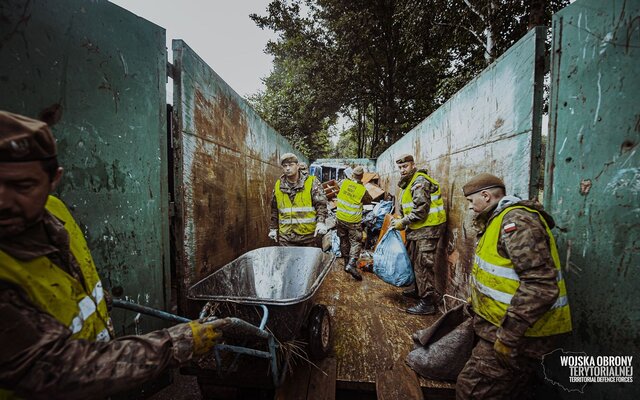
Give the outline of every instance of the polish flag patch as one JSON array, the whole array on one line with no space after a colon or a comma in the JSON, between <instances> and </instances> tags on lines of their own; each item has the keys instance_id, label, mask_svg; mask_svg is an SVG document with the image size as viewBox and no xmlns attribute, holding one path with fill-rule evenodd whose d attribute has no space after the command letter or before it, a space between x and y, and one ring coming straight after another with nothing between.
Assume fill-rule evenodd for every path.
<instances>
[{"instance_id":1,"label":"polish flag patch","mask_svg":"<svg viewBox=\"0 0 640 400\"><path fill-rule=\"evenodd\" d=\"M504 226L503 230L505 233L509 233L517 230L517 227L515 223L509 223Z\"/></svg>"}]
</instances>

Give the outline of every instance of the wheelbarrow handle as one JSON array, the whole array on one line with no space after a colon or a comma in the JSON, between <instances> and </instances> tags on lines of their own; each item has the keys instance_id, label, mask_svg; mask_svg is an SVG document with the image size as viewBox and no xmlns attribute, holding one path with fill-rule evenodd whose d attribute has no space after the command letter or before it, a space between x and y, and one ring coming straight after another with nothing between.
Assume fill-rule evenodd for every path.
<instances>
[{"instance_id":1,"label":"wheelbarrow handle","mask_svg":"<svg viewBox=\"0 0 640 400\"><path fill-rule=\"evenodd\" d=\"M258 327L241 319L233 317L223 318L229 322L222 328L222 332L239 332L247 334L254 335L261 338L268 339L270 335L268 331L261 329Z\"/></svg>"},{"instance_id":2,"label":"wheelbarrow handle","mask_svg":"<svg viewBox=\"0 0 640 400\"><path fill-rule=\"evenodd\" d=\"M153 316L162 319L173 322L183 323L184 322L191 322L192 320L184 317L173 314L160 310L119 299L113 299L112 302L113 307L125 309Z\"/></svg>"}]
</instances>

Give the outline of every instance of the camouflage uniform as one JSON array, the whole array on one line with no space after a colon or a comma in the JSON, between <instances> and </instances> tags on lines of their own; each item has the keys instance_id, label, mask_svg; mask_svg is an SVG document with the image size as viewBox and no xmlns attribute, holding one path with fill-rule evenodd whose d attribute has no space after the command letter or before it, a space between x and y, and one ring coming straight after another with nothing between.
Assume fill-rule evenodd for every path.
<instances>
[{"instance_id":1,"label":"camouflage uniform","mask_svg":"<svg viewBox=\"0 0 640 400\"><path fill-rule=\"evenodd\" d=\"M327 216L327 200L326 195L322 187L317 178L314 178L311 192L312 204L316 212L316 223L324 223ZM298 246L321 247L321 237L314 237L314 233L307 235L299 235L295 233L284 235L278 232L278 244L281 246ZM288 194L292 202L296 194L300 191L304 189L304 184L308 174L299 174L299 180L293 184L288 181L283 174L280 178L280 189L283 193ZM271 208L271 216L269 225L269 229L279 229L279 213L274 189L272 193Z\"/></svg>"},{"instance_id":2,"label":"camouflage uniform","mask_svg":"<svg viewBox=\"0 0 640 400\"><path fill-rule=\"evenodd\" d=\"M406 234L406 246L414 271L416 289L419 297L434 304L440 300L441 294L435 289L435 266L438 242L444 231L446 223L435 226L427 226L414 230L407 227ZM437 190L436 186L420 175L415 181L411 189L414 206L410 214L403 217L405 225L416 222L425 220L428 216L431 204L431 194ZM407 187L417 170L401 179L398 186L403 190ZM418 171L427 174L426 170ZM399 210L402 214L402 206Z\"/></svg>"},{"instance_id":3,"label":"camouflage uniform","mask_svg":"<svg viewBox=\"0 0 640 400\"><path fill-rule=\"evenodd\" d=\"M345 260L345 265L348 263L349 259L357 259L360 255L362 249L363 235L363 228L361 223L352 223L346 222L336 219L336 232L340 240L340 251ZM371 195L366 191L361 200L362 204L370 204L372 201Z\"/></svg>"},{"instance_id":4,"label":"camouflage uniform","mask_svg":"<svg viewBox=\"0 0 640 400\"><path fill-rule=\"evenodd\" d=\"M471 357L458 377L456 385L456 399L477 399L486 398L499 399L520 398L526 388L540 358L555 348L556 336L536 337L525 337L524 333L531 326L553 305L558 296L557 271L551 256L548 235L537 215L523 209L514 209L506 213L499 231L504 233L504 226L515 222L518 230L501 234L498 243L498 254L511 260L520 280L520 285L512 300L501 326L497 327L478 315L474 316L474 329L479 339ZM539 204L518 199L512 196L505 196L497 206L478 214L474 222L481 237L490 220L507 207L518 203L541 212L551 229L554 225L553 220L541 208ZM509 365L505 365L497 359L493 345L497 338L508 347L516 349L517 355L509 359Z\"/></svg>"},{"instance_id":5,"label":"camouflage uniform","mask_svg":"<svg viewBox=\"0 0 640 400\"><path fill-rule=\"evenodd\" d=\"M0 388L13 390L18 397L50 399L100 398L138 386L143 382L158 376L165 368L179 365L193 358L193 335L191 329L186 323L140 336L129 336L106 342L94 342L78 339L71 339L72 331L49 314L36 307L20 288L0 280L0 344ZM22 260L29 260L45 255L72 276L83 281L78 265L69 248L69 237L63 225L47 211L41 223L14 237L1 239L0 249L15 258Z\"/></svg>"}]
</instances>

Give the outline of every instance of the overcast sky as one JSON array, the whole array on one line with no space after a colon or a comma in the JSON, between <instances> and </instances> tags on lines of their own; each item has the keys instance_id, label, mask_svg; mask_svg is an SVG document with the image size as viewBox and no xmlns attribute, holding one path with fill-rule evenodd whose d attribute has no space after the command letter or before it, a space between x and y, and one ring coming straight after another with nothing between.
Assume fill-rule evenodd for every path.
<instances>
[{"instance_id":1,"label":"overcast sky","mask_svg":"<svg viewBox=\"0 0 640 400\"><path fill-rule=\"evenodd\" d=\"M239 94L246 97L264 87L260 79L266 77L271 71L272 57L263 52L268 39L274 39L275 35L272 31L262 30L249 18L249 14L254 13L265 16L269 0L110 0L110 1L166 29L168 51L171 52L171 39L182 39ZM169 52L170 62L172 57Z\"/></svg>"}]
</instances>

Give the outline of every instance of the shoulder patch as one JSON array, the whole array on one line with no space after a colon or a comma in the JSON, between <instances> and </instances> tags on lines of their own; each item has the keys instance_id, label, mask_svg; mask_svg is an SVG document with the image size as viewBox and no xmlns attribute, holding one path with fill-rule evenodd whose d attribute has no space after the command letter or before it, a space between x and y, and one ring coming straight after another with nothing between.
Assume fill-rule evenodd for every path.
<instances>
[{"instance_id":1,"label":"shoulder patch","mask_svg":"<svg viewBox=\"0 0 640 400\"><path fill-rule=\"evenodd\" d=\"M509 233L517 230L517 227L515 223L511 223L504 225L503 230L505 233Z\"/></svg>"}]
</instances>

